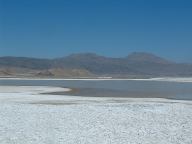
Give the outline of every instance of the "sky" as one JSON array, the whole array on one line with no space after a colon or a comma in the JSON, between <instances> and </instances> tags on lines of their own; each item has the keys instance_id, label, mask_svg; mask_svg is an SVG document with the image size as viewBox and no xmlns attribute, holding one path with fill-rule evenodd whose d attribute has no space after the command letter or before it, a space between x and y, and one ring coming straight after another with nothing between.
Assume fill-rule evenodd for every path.
<instances>
[{"instance_id":1,"label":"sky","mask_svg":"<svg viewBox=\"0 0 192 144\"><path fill-rule=\"evenodd\" d=\"M34 57L49 58L62 57L74 53L93 52L102 55L112 57L123 57L133 52L150 52L166 58L180 62L192 62L192 0L0 0L0 56L19 56Z\"/></svg>"}]
</instances>

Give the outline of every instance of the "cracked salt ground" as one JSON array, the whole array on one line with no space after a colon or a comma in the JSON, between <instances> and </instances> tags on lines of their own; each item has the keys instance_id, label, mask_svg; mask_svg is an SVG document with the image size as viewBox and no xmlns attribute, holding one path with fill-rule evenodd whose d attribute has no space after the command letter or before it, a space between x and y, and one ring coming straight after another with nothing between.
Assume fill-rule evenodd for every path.
<instances>
[{"instance_id":1,"label":"cracked salt ground","mask_svg":"<svg viewBox=\"0 0 192 144\"><path fill-rule=\"evenodd\" d=\"M16 102L2 99L3 93L0 100L0 144L76 144L150 144L192 144L192 105L186 104L182 101L177 101L177 103L169 103L171 100L163 100L160 102L153 100L156 102L142 101L135 101L123 103L91 103L74 105L48 105L21 103L20 104L18 98ZM73 100L80 99L77 97L69 98L71 97L62 97L63 100L68 99ZM15 93L15 97L24 99L24 94L20 97L20 93ZM37 99L42 96L40 95L32 96L32 100ZM54 96L49 96L48 98L54 99ZM29 100L30 94L26 94ZM42 99L46 99L45 94ZM84 98L85 101L90 98ZM102 101L101 97L98 101ZM61 97L55 97L57 99Z\"/></svg>"}]
</instances>

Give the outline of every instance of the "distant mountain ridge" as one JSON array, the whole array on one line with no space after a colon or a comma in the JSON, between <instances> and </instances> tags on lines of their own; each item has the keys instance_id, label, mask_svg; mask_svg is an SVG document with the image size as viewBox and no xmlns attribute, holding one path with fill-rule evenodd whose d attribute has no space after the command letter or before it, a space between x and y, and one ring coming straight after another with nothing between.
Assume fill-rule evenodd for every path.
<instances>
[{"instance_id":1,"label":"distant mountain ridge","mask_svg":"<svg viewBox=\"0 0 192 144\"><path fill-rule=\"evenodd\" d=\"M128 55L127 59L130 61L145 62L153 62L161 64L167 64L174 63L165 59L149 53L141 52L135 52L133 53L129 55Z\"/></svg>"},{"instance_id":2,"label":"distant mountain ridge","mask_svg":"<svg viewBox=\"0 0 192 144\"><path fill-rule=\"evenodd\" d=\"M57 77L93 77L97 76L124 77L146 77L169 76L192 76L192 64L181 64L173 62L157 56L149 53L139 52L135 52L123 58L115 58L100 56L94 53L87 53L73 54L62 58L50 59L44 59L21 57L0 57L0 75L16 75L20 74L24 75L27 74L33 76Z\"/></svg>"}]
</instances>

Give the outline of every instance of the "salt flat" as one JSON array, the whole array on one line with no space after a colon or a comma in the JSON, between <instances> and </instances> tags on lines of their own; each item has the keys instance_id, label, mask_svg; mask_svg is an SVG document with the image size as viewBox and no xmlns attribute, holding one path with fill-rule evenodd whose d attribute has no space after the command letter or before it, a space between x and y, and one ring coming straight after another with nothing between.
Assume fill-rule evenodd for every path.
<instances>
[{"instance_id":1,"label":"salt flat","mask_svg":"<svg viewBox=\"0 0 192 144\"><path fill-rule=\"evenodd\" d=\"M0 86L0 144L192 144L192 102L190 101L169 100L163 99L151 99L115 98L76 97L70 96L58 96L43 94L38 94L40 93L58 91L65 91L70 89L68 89L53 87L38 87Z\"/></svg>"}]
</instances>

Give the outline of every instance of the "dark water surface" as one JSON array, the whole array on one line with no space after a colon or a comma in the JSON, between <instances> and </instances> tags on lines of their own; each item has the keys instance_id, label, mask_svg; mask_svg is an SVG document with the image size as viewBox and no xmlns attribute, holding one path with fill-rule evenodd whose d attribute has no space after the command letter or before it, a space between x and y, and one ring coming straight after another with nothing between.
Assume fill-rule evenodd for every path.
<instances>
[{"instance_id":1,"label":"dark water surface","mask_svg":"<svg viewBox=\"0 0 192 144\"><path fill-rule=\"evenodd\" d=\"M176 99L191 100L192 100L192 83L173 82L151 81L143 81L121 80L95 80L97 81L91 80L0 80L0 85L23 86L57 86L62 87L73 88L73 91L65 93L55 93L58 94L62 94L77 95L88 96L109 97L159 97Z\"/></svg>"}]
</instances>

